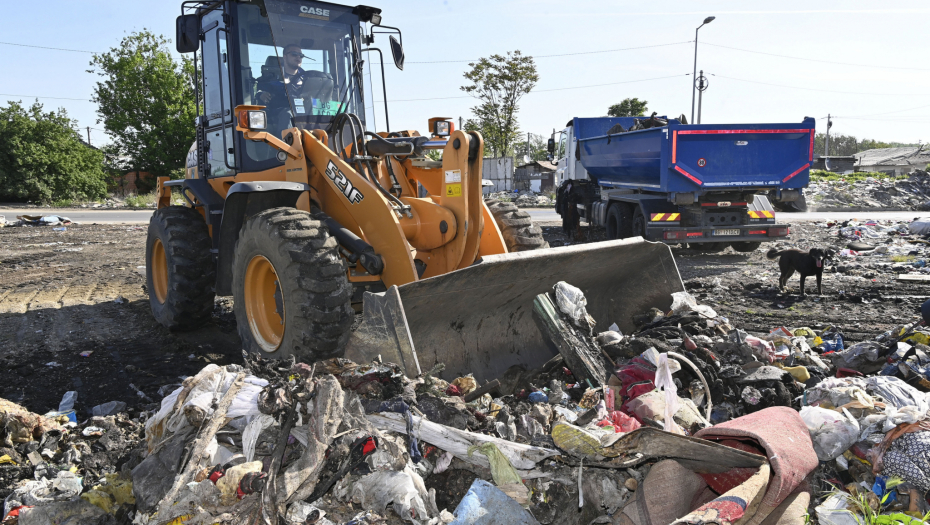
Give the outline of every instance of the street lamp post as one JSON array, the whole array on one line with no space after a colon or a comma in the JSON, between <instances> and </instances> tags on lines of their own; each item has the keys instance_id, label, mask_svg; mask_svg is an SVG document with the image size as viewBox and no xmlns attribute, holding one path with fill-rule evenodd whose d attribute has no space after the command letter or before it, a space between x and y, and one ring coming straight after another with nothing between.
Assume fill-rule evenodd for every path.
<instances>
[{"instance_id":1,"label":"street lamp post","mask_svg":"<svg viewBox=\"0 0 930 525\"><path fill-rule=\"evenodd\" d=\"M695 53L693 74L692 78L693 82L692 99L692 103L691 122L694 123L695 104L696 86L696 77L697 71L696 67L697 57L698 32L700 28L714 20L715 18L714 16L710 16L705 18L701 26L697 27L695 33Z\"/></svg>"}]
</instances>

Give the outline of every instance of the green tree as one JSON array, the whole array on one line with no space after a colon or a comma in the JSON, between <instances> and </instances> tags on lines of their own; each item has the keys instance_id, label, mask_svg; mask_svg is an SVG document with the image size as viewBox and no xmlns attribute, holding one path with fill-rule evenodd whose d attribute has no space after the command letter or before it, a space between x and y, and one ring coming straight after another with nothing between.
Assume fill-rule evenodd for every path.
<instances>
[{"instance_id":1,"label":"green tree","mask_svg":"<svg viewBox=\"0 0 930 525\"><path fill-rule=\"evenodd\" d=\"M76 122L70 119L65 110L44 112L42 105L37 102L27 108L17 102L9 102L7 107L0 108L0 198L8 200L41 202L46 203L56 200L71 199L94 199L106 196L107 184L103 154L82 142L76 128Z\"/></svg>"},{"instance_id":2,"label":"green tree","mask_svg":"<svg viewBox=\"0 0 930 525\"><path fill-rule=\"evenodd\" d=\"M527 141L525 140L516 143L514 147L516 156L521 157L528 154L530 161L538 161L547 160L548 157L547 142L548 137L531 133L529 135L529 150L527 150Z\"/></svg>"},{"instance_id":3,"label":"green tree","mask_svg":"<svg viewBox=\"0 0 930 525\"><path fill-rule=\"evenodd\" d=\"M476 118L469 121L472 127L481 132L486 144L486 150L490 150L494 156L512 155L515 142L519 139L517 116L519 100L532 90L539 78L533 58L522 54L518 51L507 52L506 56L496 54L469 64L472 69L464 74L470 85L462 86L462 90L477 98L480 103L471 109Z\"/></svg>"},{"instance_id":4,"label":"green tree","mask_svg":"<svg viewBox=\"0 0 930 525\"><path fill-rule=\"evenodd\" d=\"M168 40L144 29L124 37L119 46L105 53L94 55L90 63L93 68L89 72L96 73L104 79L96 84L92 101L98 104L98 123L102 123L113 140L113 155L107 156L116 164L112 167L123 170L148 172L156 176L181 176L187 152L195 138L194 120L196 115L193 85L193 63L185 56L180 63L173 59L167 47Z\"/></svg>"},{"instance_id":5,"label":"green tree","mask_svg":"<svg viewBox=\"0 0 930 525\"><path fill-rule=\"evenodd\" d=\"M644 100L641 101L637 98L626 98L618 104L611 105L608 110L608 116L615 117L626 117L645 116L645 114L648 110L647 106L648 102Z\"/></svg>"}]
</instances>

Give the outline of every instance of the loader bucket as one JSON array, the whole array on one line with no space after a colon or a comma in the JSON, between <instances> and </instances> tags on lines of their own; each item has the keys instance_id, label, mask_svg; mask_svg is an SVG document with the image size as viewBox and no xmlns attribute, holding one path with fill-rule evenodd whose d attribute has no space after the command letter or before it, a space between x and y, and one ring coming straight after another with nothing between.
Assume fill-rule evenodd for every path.
<instances>
[{"instance_id":1,"label":"loader bucket","mask_svg":"<svg viewBox=\"0 0 930 525\"><path fill-rule=\"evenodd\" d=\"M581 289L586 296L588 313L596 320L595 331L604 331L615 321L626 334L634 329L631 316L644 313L654 306L666 312L671 304L671 293L685 290L669 246L635 238L488 256L470 267L389 289L381 293L366 293L363 300L363 321L348 342L346 357L357 362L368 362L380 356L383 361L398 363L411 378L429 370L438 363L445 363L443 378L450 379L471 373L480 382L499 378L512 366L521 365L529 369L537 368L556 355L538 329L533 319L533 301L537 294L549 292L558 281L564 281Z\"/></svg>"}]
</instances>

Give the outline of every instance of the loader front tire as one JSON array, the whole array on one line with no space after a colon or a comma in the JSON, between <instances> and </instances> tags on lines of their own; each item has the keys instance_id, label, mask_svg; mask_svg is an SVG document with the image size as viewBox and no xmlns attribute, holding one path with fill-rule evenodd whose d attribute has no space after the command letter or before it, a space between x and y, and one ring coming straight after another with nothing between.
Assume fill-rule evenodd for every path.
<instances>
[{"instance_id":1,"label":"loader front tire","mask_svg":"<svg viewBox=\"0 0 930 525\"><path fill-rule=\"evenodd\" d=\"M339 355L344 349L354 317L350 302L352 290L347 278L345 264L338 251L338 244L321 222L314 219L306 212L286 207L266 210L249 218L243 226L236 244L233 271L234 311L244 350L269 358L281 359L292 356L310 362Z\"/></svg>"},{"instance_id":2,"label":"loader front tire","mask_svg":"<svg viewBox=\"0 0 930 525\"><path fill-rule=\"evenodd\" d=\"M194 209L182 206L169 206L155 211L150 221L146 246L146 286L153 315L158 322L173 331L191 330L198 327L211 318L214 304L215 266L210 250L212 245L207 226L201 214Z\"/></svg>"},{"instance_id":3,"label":"loader front tire","mask_svg":"<svg viewBox=\"0 0 930 525\"><path fill-rule=\"evenodd\" d=\"M543 236L541 229L533 223L531 216L525 211L521 210L514 204L510 202L502 202L496 199L489 199L485 201L501 232L508 252L516 252L540 249L549 247Z\"/></svg>"}]
</instances>

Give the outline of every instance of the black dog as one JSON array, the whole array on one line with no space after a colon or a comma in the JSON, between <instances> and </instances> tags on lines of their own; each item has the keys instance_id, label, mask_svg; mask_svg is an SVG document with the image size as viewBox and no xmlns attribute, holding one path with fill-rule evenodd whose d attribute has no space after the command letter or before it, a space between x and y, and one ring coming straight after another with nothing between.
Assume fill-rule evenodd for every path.
<instances>
[{"instance_id":1,"label":"black dog","mask_svg":"<svg viewBox=\"0 0 930 525\"><path fill-rule=\"evenodd\" d=\"M781 272L779 283L780 290L785 291L788 279L797 271L800 275L800 296L804 297L804 286L806 277L815 276L817 281L818 293L822 295L822 277L824 260L828 259L836 253L831 249L824 250L817 248L804 252L796 249L780 250L773 248L767 252L766 257L771 260L780 257L779 264Z\"/></svg>"}]
</instances>

